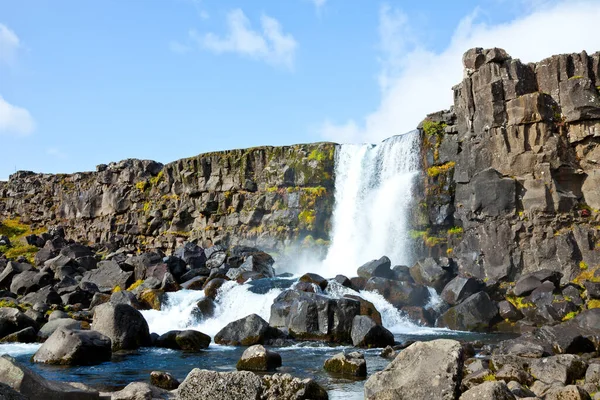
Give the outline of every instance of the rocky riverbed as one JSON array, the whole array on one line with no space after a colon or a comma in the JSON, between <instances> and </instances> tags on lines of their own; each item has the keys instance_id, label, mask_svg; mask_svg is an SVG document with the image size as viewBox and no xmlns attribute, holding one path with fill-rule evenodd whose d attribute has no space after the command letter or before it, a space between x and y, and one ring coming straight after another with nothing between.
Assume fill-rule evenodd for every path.
<instances>
[{"instance_id":1,"label":"rocky riverbed","mask_svg":"<svg viewBox=\"0 0 600 400\"><path fill-rule=\"evenodd\" d=\"M354 278L340 275L327 279L313 272L297 276L277 274L272 256L253 247L202 247L190 242L183 243L172 255L121 248L111 252L101 246L88 246L68 239L60 225L25 239L39 250L32 257L2 258L0 328L3 343L40 343L34 353L0 359L0 381L29 398L178 398L185 399L238 398L328 398L327 388L334 397L340 381L365 381L365 398L424 398L425 394L437 390L435 398L511 398L525 394L551 399L576 393L583 399L597 392L598 347L600 342L600 309L594 308L594 272L586 280L561 284L560 273L543 271L522 277L513 285L489 286L479 279L461 277L451 259L425 258L411 267L393 266L387 256L358 267ZM152 347L190 358L234 348L240 349L227 355L226 372L195 369L190 365L172 375L167 363L157 363L162 369L113 387L92 382L68 383L70 367L84 369L95 365L110 372L109 364L139 356ZM415 343L390 332L382 304L418 326L470 331L509 331L518 337L502 341L442 340ZM251 288L256 296L267 298L268 315L251 313L229 322L214 332L196 329L219 313L224 293L234 287ZM145 315L163 312L180 293L199 293L181 327L158 327L159 333L152 332ZM312 349L327 349L310 357L311 368L288 359ZM47 380L41 376L52 370L42 365L68 366L60 380ZM538 315L555 315L563 310L562 322L550 324ZM159 352L143 359L147 369L153 357L165 357ZM377 293L380 309L365 294Z\"/></svg>"}]
</instances>

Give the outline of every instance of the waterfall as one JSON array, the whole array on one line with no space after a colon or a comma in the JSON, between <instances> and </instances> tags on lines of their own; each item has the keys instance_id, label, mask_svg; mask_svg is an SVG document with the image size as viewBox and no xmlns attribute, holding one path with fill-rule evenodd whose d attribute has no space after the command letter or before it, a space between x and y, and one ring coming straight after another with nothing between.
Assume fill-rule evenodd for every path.
<instances>
[{"instance_id":1,"label":"waterfall","mask_svg":"<svg viewBox=\"0 0 600 400\"><path fill-rule=\"evenodd\" d=\"M335 208L333 214L333 227L329 251L323 263L323 274L330 276L337 274L354 275L358 267L368 261L379 258L384 255L388 256L394 265L408 264L412 261L409 247L408 226L408 217L412 202L413 181L419 169L419 149L418 132L414 131L403 135L392 137L377 145L341 145L336 154Z\"/></svg>"}]
</instances>

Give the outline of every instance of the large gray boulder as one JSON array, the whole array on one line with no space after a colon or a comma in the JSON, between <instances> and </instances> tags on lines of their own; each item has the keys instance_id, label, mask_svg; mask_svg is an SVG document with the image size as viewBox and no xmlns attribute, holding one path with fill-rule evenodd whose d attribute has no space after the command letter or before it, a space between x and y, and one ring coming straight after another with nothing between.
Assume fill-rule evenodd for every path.
<instances>
[{"instance_id":1,"label":"large gray boulder","mask_svg":"<svg viewBox=\"0 0 600 400\"><path fill-rule=\"evenodd\" d=\"M457 276L448 283L443 289L441 293L442 299L452 306L458 304L470 296L484 289L485 285L481 280L474 278Z\"/></svg>"},{"instance_id":2,"label":"large gray boulder","mask_svg":"<svg viewBox=\"0 0 600 400\"><path fill-rule=\"evenodd\" d=\"M2 307L0 310L0 337L4 337L8 335L22 330L29 327L38 328L37 323L32 319L19 310L15 308L6 307Z\"/></svg>"},{"instance_id":3,"label":"large gray boulder","mask_svg":"<svg viewBox=\"0 0 600 400\"><path fill-rule=\"evenodd\" d=\"M114 261L102 261L98 263L98 268L87 272L83 275L82 282L91 282L95 284L102 293L109 293L117 286L123 290L127 289L133 282L133 272L126 272Z\"/></svg>"},{"instance_id":4,"label":"large gray boulder","mask_svg":"<svg viewBox=\"0 0 600 400\"><path fill-rule=\"evenodd\" d=\"M0 399L3 400L29 400L29 399L15 390L9 386L3 383L0 383Z\"/></svg>"},{"instance_id":5,"label":"large gray boulder","mask_svg":"<svg viewBox=\"0 0 600 400\"><path fill-rule=\"evenodd\" d=\"M554 382L561 382L564 386L575 382L575 381L584 377L587 369L587 364L580 356L569 354L563 354L532 360L530 364L530 373L538 380L550 384Z\"/></svg>"},{"instance_id":6,"label":"large gray boulder","mask_svg":"<svg viewBox=\"0 0 600 400\"><path fill-rule=\"evenodd\" d=\"M97 332L92 331L71 330L59 327L38 350L33 357L34 362L50 364L67 365L95 365L106 361L110 361L112 355L111 346L111 342L109 338Z\"/></svg>"},{"instance_id":7,"label":"large gray boulder","mask_svg":"<svg viewBox=\"0 0 600 400\"><path fill-rule=\"evenodd\" d=\"M38 332L38 338L40 341L44 341L50 337L55 331L61 328L72 330L82 330L82 322L69 318L60 318L58 319L54 319L45 324Z\"/></svg>"},{"instance_id":8,"label":"large gray boulder","mask_svg":"<svg viewBox=\"0 0 600 400\"><path fill-rule=\"evenodd\" d=\"M211 341L211 337L199 331L191 330L186 330L182 331L174 330L166 333L158 337L155 344L156 347L160 347L191 352L197 352L208 347Z\"/></svg>"},{"instance_id":9,"label":"large gray boulder","mask_svg":"<svg viewBox=\"0 0 600 400\"><path fill-rule=\"evenodd\" d=\"M446 327L454 330L473 331L488 331L493 323L499 315L497 305L492 301L487 293L483 292L479 292L471 296L458 305L451 308L441 315L436 322L436 327Z\"/></svg>"},{"instance_id":10,"label":"large gray boulder","mask_svg":"<svg viewBox=\"0 0 600 400\"><path fill-rule=\"evenodd\" d=\"M397 308L401 308L405 306L425 306L429 300L430 296L428 289L425 286L404 281L397 281L383 278L373 277L368 280L364 289L370 291L376 291L384 297L389 302Z\"/></svg>"},{"instance_id":11,"label":"large gray boulder","mask_svg":"<svg viewBox=\"0 0 600 400\"><path fill-rule=\"evenodd\" d=\"M106 303L96 307L94 311L92 329L110 338L113 351L135 349L141 347L150 345L151 341L148 324L140 312L128 305L124 304L118 304Z\"/></svg>"},{"instance_id":12,"label":"large gray boulder","mask_svg":"<svg viewBox=\"0 0 600 400\"><path fill-rule=\"evenodd\" d=\"M455 400L459 392L463 363L463 348L457 340L440 339L428 342L416 342L404 350L382 371L376 373L369 378L365 385L365 398L369 400L384 400L392 399L403 400L426 399Z\"/></svg>"},{"instance_id":13,"label":"large gray boulder","mask_svg":"<svg viewBox=\"0 0 600 400\"><path fill-rule=\"evenodd\" d=\"M278 331L270 326L266 321L256 314L252 314L248 316L230 323L215 335L214 339L217 344L240 346L250 346L256 344L264 344L267 340L277 336Z\"/></svg>"},{"instance_id":14,"label":"large gray boulder","mask_svg":"<svg viewBox=\"0 0 600 400\"><path fill-rule=\"evenodd\" d=\"M357 347L365 347L369 348L378 347L382 348L388 346L393 346L395 342L393 334L381 325L377 324L370 316L360 315L354 317L351 334L353 345Z\"/></svg>"},{"instance_id":15,"label":"large gray boulder","mask_svg":"<svg viewBox=\"0 0 600 400\"><path fill-rule=\"evenodd\" d=\"M358 268L357 272L358 276L367 279L369 279L373 277L377 277L389 279L394 279L395 275L391 268L391 261L387 256L383 256L378 260L373 260L364 264Z\"/></svg>"},{"instance_id":16,"label":"large gray boulder","mask_svg":"<svg viewBox=\"0 0 600 400\"><path fill-rule=\"evenodd\" d=\"M9 356L4 355L0 357L0 382L6 384L31 400L100 400L99 393L95 391L72 385L68 383L49 381Z\"/></svg>"},{"instance_id":17,"label":"large gray boulder","mask_svg":"<svg viewBox=\"0 0 600 400\"><path fill-rule=\"evenodd\" d=\"M230 372L219 372L197 369L192 370L178 388L178 395L180 400L260 400L262 392L262 380L258 376L251 372L246 371Z\"/></svg>"},{"instance_id":18,"label":"large gray boulder","mask_svg":"<svg viewBox=\"0 0 600 400\"><path fill-rule=\"evenodd\" d=\"M508 388L505 382L501 381L487 381L468 390L460 396L460 400L517 400L513 394Z\"/></svg>"},{"instance_id":19,"label":"large gray boulder","mask_svg":"<svg viewBox=\"0 0 600 400\"><path fill-rule=\"evenodd\" d=\"M410 269L410 274L416 283L434 288L439 294L445 286L452 278L450 271L444 268L432 258L429 257L419 261Z\"/></svg>"},{"instance_id":20,"label":"large gray boulder","mask_svg":"<svg viewBox=\"0 0 600 400\"><path fill-rule=\"evenodd\" d=\"M168 391L144 382L132 382L120 391L110 393L111 400L163 400L174 400L178 398L175 394Z\"/></svg>"},{"instance_id":21,"label":"large gray boulder","mask_svg":"<svg viewBox=\"0 0 600 400\"><path fill-rule=\"evenodd\" d=\"M261 345L253 345L246 349L237 363L236 367L238 370L253 371L270 371L274 370L282 365L282 360L280 354L269 350Z\"/></svg>"},{"instance_id":22,"label":"large gray boulder","mask_svg":"<svg viewBox=\"0 0 600 400\"><path fill-rule=\"evenodd\" d=\"M271 375L267 375L263 377L263 389L262 400L328 400L328 395L325 389L311 379L301 379L294 377L289 374L275 374Z\"/></svg>"}]
</instances>

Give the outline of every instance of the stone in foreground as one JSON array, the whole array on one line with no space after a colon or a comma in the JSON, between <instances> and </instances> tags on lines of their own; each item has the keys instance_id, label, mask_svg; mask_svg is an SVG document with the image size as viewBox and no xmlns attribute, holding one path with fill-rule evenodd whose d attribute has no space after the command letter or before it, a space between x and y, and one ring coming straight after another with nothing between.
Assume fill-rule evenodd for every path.
<instances>
[{"instance_id":1,"label":"stone in foreground","mask_svg":"<svg viewBox=\"0 0 600 400\"><path fill-rule=\"evenodd\" d=\"M275 374L271 375L267 375L263 377L263 389L262 400L328 400L328 395L325 389L311 379L301 379L294 377L289 374Z\"/></svg>"},{"instance_id":2,"label":"stone in foreground","mask_svg":"<svg viewBox=\"0 0 600 400\"><path fill-rule=\"evenodd\" d=\"M150 375L150 380L151 384L159 388L167 390L173 390L179 388L180 382L168 372L156 371L152 371Z\"/></svg>"},{"instance_id":3,"label":"stone in foreground","mask_svg":"<svg viewBox=\"0 0 600 400\"><path fill-rule=\"evenodd\" d=\"M259 400L262 392L262 380L258 376L251 372L244 371L236 372L225 372L221 373L213 371L197 369L191 371L179 387L178 392L180 400Z\"/></svg>"},{"instance_id":4,"label":"stone in foreground","mask_svg":"<svg viewBox=\"0 0 600 400\"><path fill-rule=\"evenodd\" d=\"M270 371L274 370L282 365L282 361L281 357L278 353L270 351L261 345L254 345L246 349L237 363L237 370L254 371Z\"/></svg>"},{"instance_id":5,"label":"stone in foreground","mask_svg":"<svg viewBox=\"0 0 600 400\"><path fill-rule=\"evenodd\" d=\"M77 387L68 383L48 381L41 376L9 356L5 355L0 357L0 382L6 384L26 397L30 400L100 400L99 393L95 391Z\"/></svg>"},{"instance_id":6,"label":"stone in foreground","mask_svg":"<svg viewBox=\"0 0 600 400\"><path fill-rule=\"evenodd\" d=\"M120 391L110 393L111 400L139 400L144 399L159 400L173 400L177 399L176 395L168 391L144 382L132 382Z\"/></svg>"},{"instance_id":7,"label":"stone in foreground","mask_svg":"<svg viewBox=\"0 0 600 400\"><path fill-rule=\"evenodd\" d=\"M508 388L505 382L501 381L487 381L468 390L460 396L460 400L517 400L513 394Z\"/></svg>"},{"instance_id":8,"label":"stone in foreground","mask_svg":"<svg viewBox=\"0 0 600 400\"><path fill-rule=\"evenodd\" d=\"M50 364L67 365L94 365L111 360L112 353L111 348L111 340L107 337L95 331L90 331L72 330L64 328L58 328L38 350L33 357L34 362Z\"/></svg>"},{"instance_id":9,"label":"stone in foreground","mask_svg":"<svg viewBox=\"0 0 600 400\"><path fill-rule=\"evenodd\" d=\"M440 339L428 342L417 342L402 351L383 371L376 373L369 378L365 385L365 398L369 400L385 400L389 399L404 400L424 399L455 400L459 392L460 380L463 364L463 350L461 344L457 341L445 339Z\"/></svg>"},{"instance_id":10,"label":"stone in foreground","mask_svg":"<svg viewBox=\"0 0 600 400\"><path fill-rule=\"evenodd\" d=\"M361 377L366 377L367 373L367 365L363 354L359 352L354 352L347 354L341 352L326 360L324 364L324 369L329 372L346 376Z\"/></svg>"}]
</instances>

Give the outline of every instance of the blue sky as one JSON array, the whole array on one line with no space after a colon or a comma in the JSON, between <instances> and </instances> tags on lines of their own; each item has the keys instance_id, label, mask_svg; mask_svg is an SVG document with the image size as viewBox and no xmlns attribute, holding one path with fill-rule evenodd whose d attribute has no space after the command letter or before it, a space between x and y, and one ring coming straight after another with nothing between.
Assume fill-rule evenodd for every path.
<instances>
[{"instance_id":1,"label":"blue sky","mask_svg":"<svg viewBox=\"0 0 600 400\"><path fill-rule=\"evenodd\" d=\"M278 145L327 140L342 142L373 142L413 129L426 113L449 107L452 100L451 86L461 80L460 55L470 47L504 47L512 55L531 62L559 52L600 51L600 35L591 35L600 17L600 0L476 0L448 1L294 0L243 1L239 0L0 0L0 179L7 178L15 169L54 173L93 170L97 164L129 158L143 158L167 162L208 151L263 145Z\"/></svg>"}]
</instances>

